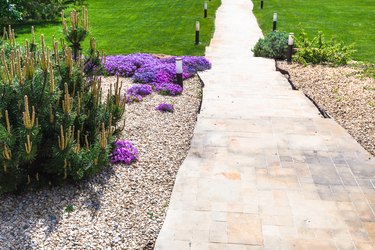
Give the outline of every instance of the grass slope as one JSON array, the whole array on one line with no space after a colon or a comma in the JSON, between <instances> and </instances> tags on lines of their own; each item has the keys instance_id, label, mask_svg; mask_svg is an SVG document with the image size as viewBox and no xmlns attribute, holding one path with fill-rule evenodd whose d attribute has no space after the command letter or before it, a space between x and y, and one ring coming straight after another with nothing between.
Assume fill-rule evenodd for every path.
<instances>
[{"instance_id":1,"label":"grass slope","mask_svg":"<svg viewBox=\"0 0 375 250\"><path fill-rule=\"evenodd\" d=\"M375 41L375 30L373 22L373 18L375 14L375 0L337 0L333 1L327 0L264 0L264 9L260 10L260 0L252 0L254 4L254 13L263 32L265 34L272 30L272 20L273 12L278 12L278 20L277 29L281 31L293 32L298 34L302 27L310 35L316 35L317 31L323 31L329 39L334 35L340 40L344 41L346 44L355 43L357 52L353 55L355 60L375 62L375 51L374 47Z\"/></svg>"},{"instance_id":2,"label":"grass slope","mask_svg":"<svg viewBox=\"0 0 375 250\"><path fill-rule=\"evenodd\" d=\"M204 0L165 0L161 1L149 0L86 0L89 11L90 31L92 36L96 38L99 50L103 50L108 54L120 54L138 52L167 54L172 55L203 55L205 46L207 46L214 32L214 14L222 1L216 0L208 1L208 18L203 18L203 8ZM48 45L52 34L56 37L61 37L61 27L60 22L50 22L46 23L34 23L37 36L44 33ZM18 42L23 42L26 38L30 40L30 30L31 24L15 27ZM201 21L201 44L194 46L195 36L195 21ZM83 47L88 48L88 38Z\"/></svg>"}]
</instances>

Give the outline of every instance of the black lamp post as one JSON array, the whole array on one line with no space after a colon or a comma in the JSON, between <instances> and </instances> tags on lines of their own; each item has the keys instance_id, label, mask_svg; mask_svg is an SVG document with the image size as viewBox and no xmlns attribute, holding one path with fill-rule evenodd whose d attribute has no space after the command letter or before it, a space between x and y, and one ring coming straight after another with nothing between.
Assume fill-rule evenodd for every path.
<instances>
[{"instance_id":1,"label":"black lamp post","mask_svg":"<svg viewBox=\"0 0 375 250\"><path fill-rule=\"evenodd\" d=\"M274 13L273 16L273 31L276 31L277 25L277 13Z\"/></svg>"},{"instance_id":2,"label":"black lamp post","mask_svg":"<svg viewBox=\"0 0 375 250\"><path fill-rule=\"evenodd\" d=\"M183 71L182 62L182 58L178 57L176 59L176 70L177 84L181 86L182 88L183 86L183 77L182 75Z\"/></svg>"}]
</instances>

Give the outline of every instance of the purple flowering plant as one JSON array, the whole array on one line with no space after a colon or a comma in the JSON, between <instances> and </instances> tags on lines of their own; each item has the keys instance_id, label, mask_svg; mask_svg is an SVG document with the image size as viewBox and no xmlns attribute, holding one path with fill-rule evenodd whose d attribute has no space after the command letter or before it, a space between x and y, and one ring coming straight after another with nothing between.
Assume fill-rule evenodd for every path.
<instances>
[{"instance_id":1,"label":"purple flowering plant","mask_svg":"<svg viewBox=\"0 0 375 250\"><path fill-rule=\"evenodd\" d=\"M155 107L155 109L160 111L163 112L174 112L174 106L171 104L165 103L161 103Z\"/></svg>"},{"instance_id":2,"label":"purple flowering plant","mask_svg":"<svg viewBox=\"0 0 375 250\"><path fill-rule=\"evenodd\" d=\"M110 75L117 75L129 77L133 75L137 69L144 67L146 65L153 64L155 60L155 57L151 55L147 54L135 53L137 54L121 55L111 56L107 56L105 62L105 67L107 71Z\"/></svg>"},{"instance_id":3,"label":"purple flowering plant","mask_svg":"<svg viewBox=\"0 0 375 250\"><path fill-rule=\"evenodd\" d=\"M167 83L154 83L155 88L157 92L163 95L168 95L175 96L181 94L183 90L181 86L176 84L165 82Z\"/></svg>"},{"instance_id":4,"label":"purple flowering plant","mask_svg":"<svg viewBox=\"0 0 375 250\"><path fill-rule=\"evenodd\" d=\"M182 88L176 84L177 80L176 78L175 65L176 57L169 57L161 59L149 54L144 54L139 53L135 54L111 56L107 56L105 62L106 62L105 67L109 75L117 75L129 77L132 77L133 81L135 82L152 85L158 93L169 95L177 95L182 92ZM199 71L207 70L211 68L211 64L205 57L193 56L182 56L183 66L183 79L189 78ZM132 96L131 99L142 99L141 96Z\"/></svg>"},{"instance_id":5,"label":"purple flowering plant","mask_svg":"<svg viewBox=\"0 0 375 250\"><path fill-rule=\"evenodd\" d=\"M142 101L142 97L149 95L153 92L152 86L151 86L147 84L136 84L132 86L127 90L127 101L128 103L132 102L137 101L137 102Z\"/></svg>"},{"instance_id":6,"label":"purple flowering plant","mask_svg":"<svg viewBox=\"0 0 375 250\"><path fill-rule=\"evenodd\" d=\"M129 165L133 162L137 160L138 160L139 153L137 148L135 147L134 146L132 142L125 140L118 140L114 143L115 147L113 151L110 156L110 160L112 164L121 163L125 163L123 164Z\"/></svg>"}]
</instances>

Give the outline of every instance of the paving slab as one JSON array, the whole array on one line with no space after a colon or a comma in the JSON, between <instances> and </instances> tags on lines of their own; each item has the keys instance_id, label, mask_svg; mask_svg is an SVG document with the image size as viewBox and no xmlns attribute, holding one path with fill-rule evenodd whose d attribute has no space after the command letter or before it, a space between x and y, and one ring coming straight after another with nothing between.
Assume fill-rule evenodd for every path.
<instances>
[{"instance_id":1,"label":"paving slab","mask_svg":"<svg viewBox=\"0 0 375 250\"><path fill-rule=\"evenodd\" d=\"M253 6L250 0L222 0L222 5L217 11L215 35L205 53L213 65L212 69L200 75L205 84L203 95L202 109L199 115L190 150L178 173L164 224L156 242L155 249L354 249L375 249L375 160L341 127L333 119L324 119L314 105L299 91L294 91L286 79L277 71L273 60L252 57L251 49L262 35L252 11Z\"/></svg>"}]
</instances>

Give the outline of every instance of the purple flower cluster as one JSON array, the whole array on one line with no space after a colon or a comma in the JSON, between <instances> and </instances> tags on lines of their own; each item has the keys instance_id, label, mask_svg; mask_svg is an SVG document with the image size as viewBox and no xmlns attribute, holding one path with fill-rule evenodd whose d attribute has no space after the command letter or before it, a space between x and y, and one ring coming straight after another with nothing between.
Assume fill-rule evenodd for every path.
<instances>
[{"instance_id":1,"label":"purple flower cluster","mask_svg":"<svg viewBox=\"0 0 375 250\"><path fill-rule=\"evenodd\" d=\"M163 95L169 95L174 96L178 95L182 93L183 89L180 85L175 84L166 82L167 83L157 83L154 85L157 92Z\"/></svg>"},{"instance_id":2,"label":"purple flower cluster","mask_svg":"<svg viewBox=\"0 0 375 250\"><path fill-rule=\"evenodd\" d=\"M159 104L159 105L155 107L155 109L163 112L174 112L174 106L171 104L166 103L163 103Z\"/></svg>"},{"instance_id":3,"label":"purple flower cluster","mask_svg":"<svg viewBox=\"0 0 375 250\"><path fill-rule=\"evenodd\" d=\"M152 93L153 91L152 86L151 86L147 84L136 84L132 86L127 90L127 102L142 101L142 97L143 97Z\"/></svg>"},{"instance_id":4,"label":"purple flower cluster","mask_svg":"<svg viewBox=\"0 0 375 250\"><path fill-rule=\"evenodd\" d=\"M199 71L203 71L211 68L211 64L205 57L199 56L183 56L182 58L181 56L183 63L183 71L187 78L190 77ZM170 63L174 64L175 62L175 58L177 57L171 57L162 59L160 59L166 63Z\"/></svg>"},{"instance_id":5,"label":"purple flower cluster","mask_svg":"<svg viewBox=\"0 0 375 250\"><path fill-rule=\"evenodd\" d=\"M106 57L106 62L105 67L108 73L112 75L117 75L129 77L133 75L136 71L137 69L142 68L144 65L153 64L156 58L154 56L147 54L136 53L136 54L123 55L109 56Z\"/></svg>"},{"instance_id":6,"label":"purple flower cluster","mask_svg":"<svg viewBox=\"0 0 375 250\"><path fill-rule=\"evenodd\" d=\"M112 164L121 163L125 163L123 164L129 165L133 162L137 160L138 158L139 153L137 149L133 146L132 142L124 140L117 140L115 143L115 148L110 156L110 160Z\"/></svg>"},{"instance_id":7,"label":"purple flower cluster","mask_svg":"<svg viewBox=\"0 0 375 250\"><path fill-rule=\"evenodd\" d=\"M139 54L111 56L106 57L106 62L105 67L110 75L119 75L128 77L132 77L134 82L145 83L154 86L156 91L163 94L174 95L180 94L182 92L182 88L174 83L177 83L175 68L176 57L158 58L149 54ZM183 80L193 76L198 71L206 70L212 68L210 63L205 57L191 56L182 56L183 66Z\"/></svg>"}]
</instances>

